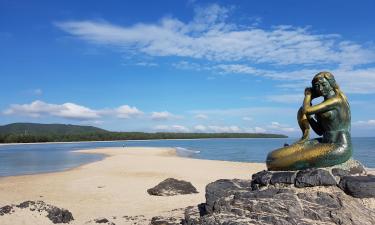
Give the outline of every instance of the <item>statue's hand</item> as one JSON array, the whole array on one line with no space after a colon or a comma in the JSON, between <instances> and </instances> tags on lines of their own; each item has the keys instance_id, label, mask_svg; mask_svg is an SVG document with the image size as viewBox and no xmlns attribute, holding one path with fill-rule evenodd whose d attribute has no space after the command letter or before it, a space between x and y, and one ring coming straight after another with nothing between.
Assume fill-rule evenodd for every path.
<instances>
[{"instance_id":1,"label":"statue's hand","mask_svg":"<svg viewBox=\"0 0 375 225\"><path fill-rule=\"evenodd\" d=\"M310 95L311 97L312 93L312 88L310 87L306 87L305 90L304 94L305 96Z\"/></svg>"}]
</instances>

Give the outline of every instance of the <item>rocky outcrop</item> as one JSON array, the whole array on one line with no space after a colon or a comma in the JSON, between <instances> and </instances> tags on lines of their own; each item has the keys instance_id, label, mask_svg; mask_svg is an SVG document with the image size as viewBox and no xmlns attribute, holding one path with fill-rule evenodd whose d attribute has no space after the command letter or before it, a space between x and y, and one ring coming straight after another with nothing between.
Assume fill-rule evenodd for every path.
<instances>
[{"instance_id":1,"label":"rocky outcrop","mask_svg":"<svg viewBox=\"0 0 375 225\"><path fill-rule=\"evenodd\" d=\"M375 209L364 205L361 199L354 198L346 194L335 186L323 187L296 188L292 186L283 188L270 185L260 190L254 190L249 189L250 182L238 180L219 180L206 186L206 202L203 207L189 207L185 211L184 225L209 225L239 224L277 224L281 225L308 224L335 224L366 225L375 224ZM220 191L220 187L229 187ZM235 187L235 189L228 188Z\"/></svg>"},{"instance_id":2,"label":"rocky outcrop","mask_svg":"<svg viewBox=\"0 0 375 225\"><path fill-rule=\"evenodd\" d=\"M156 186L147 190L147 191L150 195L165 196L170 196L183 194L187 194L198 193L197 189L189 182L172 178L168 178L160 183Z\"/></svg>"},{"instance_id":3,"label":"rocky outcrop","mask_svg":"<svg viewBox=\"0 0 375 225\"><path fill-rule=\"evenodd\" d=\"M285 225L316 225L320 224L333 225L370 225L375 224L375 176L366 176L366 172L358 162L352 161L346 164L329 168L304 170L300 171L280 171L276 172L266 171L260 171L252 176L252 180L224 179L206 185L206 202L194 207L186 208L183 224L188 225L242 225L249 224L264 225L268 224Z\"/></svg>"},{"instance_id":4,"label":"rocky outcrop","mask_svg":"<svg viewBox=\"0 0 375 225\"><path fill-rule=\"evenodd\" d=\"M26 201L16 205L8 205L0 208L0 216L10 213L15 213L13 209L15 208L24 209L28 208L30 211L45 212L47 217L48 218L54 223L68 223L73 220L74 220L73 216L71 212L65 209L59 208L55 206L46 203L42 201Z\"/></svg>"}]
</instances>

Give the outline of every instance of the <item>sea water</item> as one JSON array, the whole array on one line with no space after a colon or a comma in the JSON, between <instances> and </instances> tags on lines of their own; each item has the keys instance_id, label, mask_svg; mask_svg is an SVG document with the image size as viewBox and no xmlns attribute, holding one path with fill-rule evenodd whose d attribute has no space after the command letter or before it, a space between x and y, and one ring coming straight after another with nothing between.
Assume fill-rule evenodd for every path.
<instances>
[{"instance_id":1,"label":"sea water","mask_svg":"<svg viewBox=\"0 0 375 225\"><path fill-rule=\"evenodd\" d=\"M138 146L149 147L171 147L176 148L178 156L202 159L246 162L264 162L268 152L274 149L281 147L286 143L290 144L297 140L293 138L245 138L243 139L205 139L183 140L165 140L131 141L95 142L36 144L29 144L7 145L0 146L0 176L8 176L32 174L61 171L73 168L88 163L100 160L105 156L98 154L86 154L73 152L74 150L98 148L99 147L134 147ZM352 138L354 152L353 157L361 161L366 167L375 168L375 138Z\"/></svg>"}]
</instances>

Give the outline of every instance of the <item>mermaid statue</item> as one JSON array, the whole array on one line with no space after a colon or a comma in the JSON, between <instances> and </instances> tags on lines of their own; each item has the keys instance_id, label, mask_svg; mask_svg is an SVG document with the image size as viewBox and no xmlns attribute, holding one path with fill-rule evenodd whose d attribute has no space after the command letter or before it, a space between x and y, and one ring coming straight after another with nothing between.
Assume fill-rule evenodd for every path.
<instances>
[{"instance_id":1,"label":"mermaid statue","mask_svg":"<svg viewBox=\"0 0 375 225\"><path fill-rule=\"evenodd\" d=\"M266 162L268 170L272 171L291 170L299 170L311 168L328 167L346 162L352 156L352 148L350 132L351 122L351 118L350 107L347 98L341 90L335 80L334 76L329 72L320 72L313 77L312 86L305 89L303 105L299 110L297 114L298 123L303 133L302 138L294 144L277 149L268 154ZM321 137L313 139L309 139L310 132L310 128ZM313 105L312 100L319 97L324 97L323 101L319 104Z\"/></svg>"}]
</instances>

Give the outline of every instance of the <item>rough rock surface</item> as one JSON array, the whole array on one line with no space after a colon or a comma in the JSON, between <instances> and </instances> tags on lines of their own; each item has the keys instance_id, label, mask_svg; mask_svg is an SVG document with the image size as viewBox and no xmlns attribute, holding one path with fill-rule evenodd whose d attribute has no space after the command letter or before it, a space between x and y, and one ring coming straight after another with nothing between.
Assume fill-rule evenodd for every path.
<instances>
[{"instance_id":1,"label":"rough rock surface","mask_svg":"<svg viewBox=\"0 0 375 225\"><path fill-rule=\"evenodd\" d=\"M307 169L309 170L304 170L298 171L296 177L295 182L295 186L300 188L305 187L324 186L328 186L337 185L336 181L333 177L328 171L321 169Z\"/></svg>"},{"instance_id":2,"label":"rough rock surface","mask_svg":"<svg viewBox=\"0 0 375 225\"><path fill-rule=\"evenodd\" d=\"M147 191L150 195L165 196L170 196L182 194L187 194L198 193L197 189L189 182L172 178L168 178L160 183L156 186L147 190Z\"/></svg>"},{"instance_id":3,"label":"rough rock surface","mask_svg":"<svg viewBox=\"0 0 375 225\"><path fill-rule=\"evenodd\" d=\"M74 219L71 212L65 209L59 208L55 206L46 203L42 201L26 201L16 205L8 205L0 208L0 216L1 216L7 213L12 213L13 206L22 209L29 208L30 211L46 212L46 216L54 223L68 223Z\"/></svg>"},{"instance_id":4,"label":"rough rock surface","mask_svg":"<svg viewBox=\"0 0 375 225\"><path fill-rule=\"evenodd\" d=\"M286 187L292 186L299 188L322 186L337 186L343 190L347 194L357 198L375 198L375 176L371 175L367 176L363 166L357 161L352 159L342 164L333 167L323 168L316 168L298 171L261 171L252 175L252 180L250 186L253 191L263 189L269 186Z\"/></svg>"},{"instance_id":5,"label":"rough rock surface","mask_svg":"<svg viewBox=\"0 0 375 225\"><path fill-rule=\"evenodd\" d=\"M7 205L6 206L0 207L0 216L2 216L6 214L11 213L11 212L13 208L13 206Z\"/></svg>"},{"instance_id":6,"label":"rough rock surface","mask_svg":"<svg viewBox=\"0 0 375 225\"><path fill-rule=\"evenodd\" d=\"M335 186L323 187L319 187L297 188L291 185L287 187L278 187L270 185L260 190L253 190L249 189L250 181L234 180L218 180L206 186L206 202L203 207L188 207L185 211L185 220L183 221L185 225L231 225L254 224L276 224L281 225L312 224L369 225L375 224L375 208L367 207L360 199L351 197Z\"/></svg>"},{"instance_id":7,"label":"rough rock surface","mask_svg":"<svg viewBox=\"0 0 375 225\"><path fill-rule=\"evenodd\" d=\"M171 217L165 217L157 216L152 218L150 224L153 225L180 225L180 221L178 219Z\"/></svg>"},{"instance_id":8,"label":"rough rock surface","mask_svg":"<svg viewBox=\"0 0 375 225\"><path fill-rule=\"evenodd\" d=\"M339 186L345 193L354 197L361 198L367 198L371 197L375 198L375 176L371 175L367 176L346 176L342 177L340 181Z\"/></svg>"}]
</instances>

